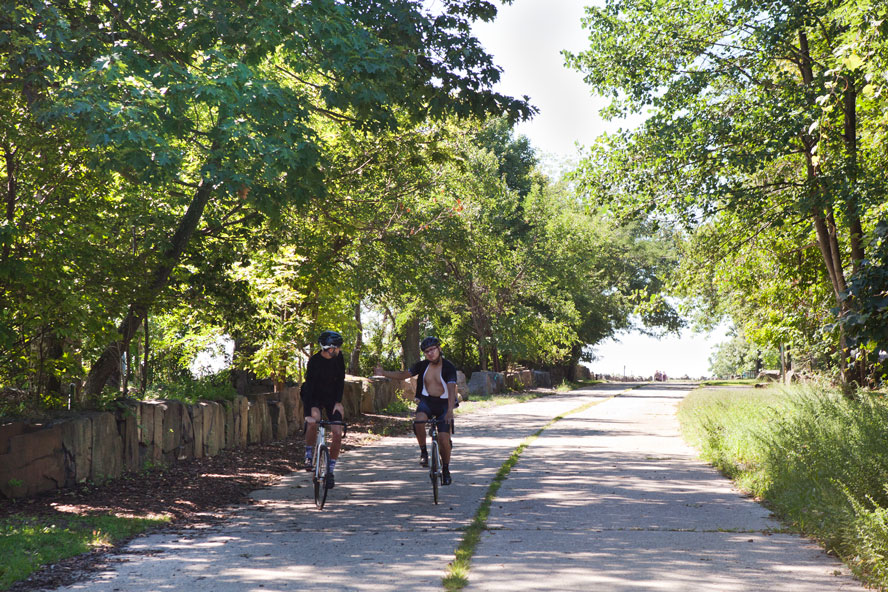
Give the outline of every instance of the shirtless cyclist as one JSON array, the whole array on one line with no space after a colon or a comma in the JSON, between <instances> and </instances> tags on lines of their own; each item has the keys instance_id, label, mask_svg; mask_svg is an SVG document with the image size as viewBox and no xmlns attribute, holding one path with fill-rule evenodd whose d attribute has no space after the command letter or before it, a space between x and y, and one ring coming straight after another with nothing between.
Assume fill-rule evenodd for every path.
<instances>
[{"instance_id":1,"label":"shirtless cyclist","mask_svg":"<svg viewBox=\"0 0 888 592\"><path fill-rule=\"evenodd\" d=\"M397 380L404 380L417 375L417 404L415 419L419 421L427 420L431 416L437 416L438 438L442 462L442 485L450 485L452 480L449 469L451 450L451 433L454 409L457 404L457 371L455 366L443 357L440 340L430 335L422 341L420 346L426 359L416 363L407 371L387 371L378 365L374 370L374 374ZM424 467L428 466L428 455L424 425L414 425L415 433L420 449L420 464Z\"/></svg>"}]
</instances>

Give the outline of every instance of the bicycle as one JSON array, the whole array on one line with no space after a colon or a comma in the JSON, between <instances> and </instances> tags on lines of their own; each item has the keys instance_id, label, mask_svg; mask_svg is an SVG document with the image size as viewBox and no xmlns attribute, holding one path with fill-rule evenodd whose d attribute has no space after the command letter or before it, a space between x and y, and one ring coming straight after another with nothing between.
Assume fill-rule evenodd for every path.
<instances>
[{"instance_id":1,"label":"bicycle","mask_svg":"<svg viewBox=\"0 0 888 592\"><path fill-rule=\"evenodd\" d=\"M324 508L329 488L329 483L327 470L329 458L329 451L326 441L326 426L340 425L343 426L343 439L348 425L342 421L321 420L317 422L318 427L318 431L314 448L314 461L315 465L312 474L315 504L319 510Z\"/></svg>"},{"instance_id":2,"label":"bicycle","mask_svg":"<svg viewBox=\"0 0 888 592\"><path fill-rule=\"evenodd\" d=\"M438 441L438 430L437 426L438 416L434 416L425 420L414 420L414 429L417 424L429 424L429 436L431 441L429 455L429 474L432 485L434 503L438 505L439 495L439 485L443 485L443 473Z\"/></svg>"}]
</instances>

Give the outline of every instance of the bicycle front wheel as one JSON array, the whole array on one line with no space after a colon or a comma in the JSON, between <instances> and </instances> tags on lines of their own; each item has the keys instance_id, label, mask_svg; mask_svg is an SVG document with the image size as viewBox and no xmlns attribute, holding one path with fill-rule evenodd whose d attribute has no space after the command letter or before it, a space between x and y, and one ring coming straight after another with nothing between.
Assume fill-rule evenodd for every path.
<instances>
[{"instance_id":1,"label":"bicycle front wheel","mask_svg":"<svg viewBox=\"0 0 888 592\"><path fill-rule=\"evenodd\" d=\"M314 483L314 496L316 505L318 509L323 509L326 500L328 488L327 485L327 471L329 456L329 452L326 446L321 446L317 455Z\"/></svg>"},{"instance_id":2,"label":"bicycle front wheel","mask_svg":"<svg viewBox=\"0 0 888 592\"><path fill-rule=\"evenodd\" d=\"M434 503L438 505L439 495L439 486L440 464L439 459L438 444L436 440L432 440L431 444L430 463L430 475L432 486Z\"/></svg>"}]
</instances>

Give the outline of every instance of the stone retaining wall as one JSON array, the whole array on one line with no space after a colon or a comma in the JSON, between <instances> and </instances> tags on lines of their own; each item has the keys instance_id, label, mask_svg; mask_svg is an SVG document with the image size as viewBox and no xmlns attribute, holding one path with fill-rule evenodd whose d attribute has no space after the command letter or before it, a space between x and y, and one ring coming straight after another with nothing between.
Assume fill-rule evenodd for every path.
<instances>
[{"instance_id":1,"label":"stone retaining wall","mask_svg":"<svg viewBox=\"0 0 888 592\"><path fill-rule=\"evenodd\" d=\"M592 376L588 367L581 365L576 365L569 367L557 367L542 371L523 368L507 373L501 373L486 371L477 371L472 373L466 387L467 393L478 395L489 395L504 392L508 390L521 390L533 388L553 388L567 379L576 380L590 380Z\"/></svg>"},{"instance_id":2,"label":"stone retaining wall","mask_svg":"<svg viewBox=\"0 0 888 592\"><path fill-rule=\"evenodd\" d=\"M301 431L304 416L298 386L280 392L237 397L227 402L202 401L191 406L177 401L122 401L115 412L92 412L46 423L12 422L0 425L0 497L23 498L89 481L98 483L121 476L125 472L160 465L169 465L181 460L214 456L224 449L236 448L297 436ZM370 379L347 376L343 400L346 417L356 417L362 413L379 411L395 399L396 385L386 379Z\"/></svg>"},{"instance_id":3,"label":"stone retaining wall","mask_svg":"<svg viewBox=\"0 0 888 592\"><path fill-rule=\"evenodd\" d=\"M160 465L170 465L185 459L213 456L223 450L298 436L302 429L304 414L298 386L280 392L243 396L224 402L203 401L190 405L175 401L121 401L115 412L92 412L45 423L8 422L0 425L0 497L23 498L89 481L98 483L121 476L125 472ZM399 392L407 399L413 399L415 380L395 381L380 377L366 378L347 376L343 398L346 418L379 411L395 401ZM528 370L509 375L475 372L467 383L464 373L459 373L458 393L465 399L469 393L482 394L502 392L507 386L525 388L536 386L548 387L560 381L549 373Z\"/></svg>"}]
</instances>

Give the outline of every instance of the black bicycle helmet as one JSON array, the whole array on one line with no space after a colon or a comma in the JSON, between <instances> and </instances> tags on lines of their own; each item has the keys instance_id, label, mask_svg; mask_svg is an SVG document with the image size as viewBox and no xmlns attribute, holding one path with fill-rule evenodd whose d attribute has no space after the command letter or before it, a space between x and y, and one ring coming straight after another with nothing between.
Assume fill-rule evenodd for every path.
<instances>
[{"instance_id":1,"label":"black bicycle helmet","mask_svg":"<svg viewBox=\"0 0 888 592\"><path fill-rule=\"evenodd\" d=\"M429 348L435 346L440 346L441 342L437 337L429 336L422 340L420 346L420 350L424 351Z\"/></svg>"},{"instance_id":2,"label":"black bicycle helmet","mask_svg":"<svg viewBox=\"0 0 888 592\"><path fill-rule=\"evenodd\" d=\"M327 349L331 347L341 347L343 343L343 338L337 331L325 331L319 335L318 342L323 349Z\"/></svg>"}]
</instances>

